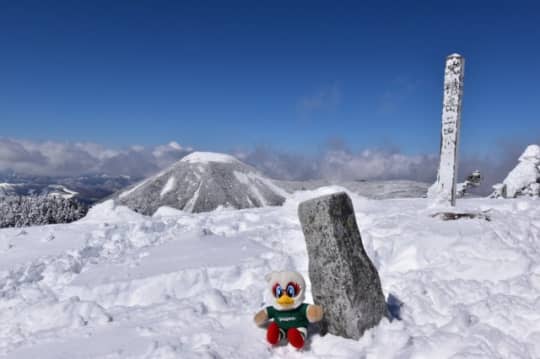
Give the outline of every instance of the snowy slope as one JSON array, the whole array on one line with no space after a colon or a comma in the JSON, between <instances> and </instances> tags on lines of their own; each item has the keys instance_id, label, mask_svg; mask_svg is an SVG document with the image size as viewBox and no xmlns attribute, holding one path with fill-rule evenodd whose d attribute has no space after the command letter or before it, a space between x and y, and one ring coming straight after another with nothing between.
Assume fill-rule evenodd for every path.
<instances>
[{"instance_id":1,"label":"snowy slope","mask_svg":"<svg viewBox=\"0 0 540 359\"><path fill-rule=\"evenodd\" d=\"M161 206L168 206L190 212L202 212L214 210L219 206L237 208L246 208L281 205L284 201L286 193L271 181L260 174L253 168L226 154L203 152L193 152L163 171L114 196L115 200L141 213L151 215Z\"/></svg>"},{"instance_id":2,"label":"snowy slope","mask_svg":"<svg viewBox=\"0 0 540 359\"><path fill-rule=\"evenodd\" d=\"M50 197L58 197L66 199L72 198L78 195L78 192L69 189L62 185L50 185L49 188L51 188L51 193L50 191L47 195Z\"/></svg>"},{"instance_id":3,"label":"snowy slope","mask_svg":"<svg viewBox=\"0 0 540 359\"><path fill-rule=\"evenodd\" d=\"M314 334L304 352L298 353L288 345L270 349L265 342L265 331L253 325L252 315L266 303L264 275L272 270L295 268L307 274L307 254L296 212L299 201L340 190L337 186L294 194L283 206L236 210L223 209L205 213L194 214L163 207L152 217L145 217L109 201L94 207L86 218L71 224L0 230L0 356L11 358L360 358L540 358L540 201L532 199L512 200L469 199L458 201L458 209L489 210L490 221L465 219L447 223L431 217L426 199L371 200L352 195L366 250L380 272L384 293L402 302L400 320L384 321L358 341Z\"/></svg>"},{"instance_id":4,"label":"snowy slope","mask_svg":"<svg viewBox=\"0 0 540 359\"><path fill-rule=\"evenodd\" d=\"M58 197L66 199L73 198L79 194L75 191L71 190L66 187L62 185L57 185L51 184L47 185L43 185L27 183L0 183L0 198L6 196L17 196L40 195L46 195L52 197Z\"/></svg>"},{"instance_id":5,"label":"snowy slope","mask_svg":"<svg viewBox=\"0 0 540 359\"><path fill-rule=\"evenodd\" d=\"M428 183L406 180L385 180L353 181L322 180L300 181L279 181L275 180L274 183L288 191L293 192L301 190L314 190L321 187L328 186L340 186L345 188L355 194L372 199L408 198L417 198L426 197L428 187Z\"/></svg>"},{"instance_id":6,"label":"snowy slope","mask_svg":"<svg viewBox=\"0 0 540 359\"><path fill-rule=\"evenodd\" d=\"M16 194L15 187L16 186L15 184L7 183L0 183L0 197L5 196L15 195Z\"/></svg>"}]
</instances>

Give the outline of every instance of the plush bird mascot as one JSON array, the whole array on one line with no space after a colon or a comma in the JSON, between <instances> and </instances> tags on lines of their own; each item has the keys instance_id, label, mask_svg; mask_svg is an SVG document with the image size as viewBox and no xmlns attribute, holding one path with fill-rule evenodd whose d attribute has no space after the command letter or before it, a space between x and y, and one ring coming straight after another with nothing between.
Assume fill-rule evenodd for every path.
<instances>
[{"instance_id":1,"label":"plush bird mascot","mask_svg":"<svg viewBox=\"0 0 540 359\"><path fill-rule=\"evenodd\" d=\"M273 345L278 344L282 339L286 337L291 345L298 349L303 347L306 339L308 323L312 323L320 321L323 315L322 306L303 303L305 295L305 281L301 274L297 272L285 271L280 272L274 272L266 276L273 299L273 305L261 310L255 315L254 320L258 326L263 326L269 319L271 321L267 329L267 341Z\"/></svg>"}]
</instances>

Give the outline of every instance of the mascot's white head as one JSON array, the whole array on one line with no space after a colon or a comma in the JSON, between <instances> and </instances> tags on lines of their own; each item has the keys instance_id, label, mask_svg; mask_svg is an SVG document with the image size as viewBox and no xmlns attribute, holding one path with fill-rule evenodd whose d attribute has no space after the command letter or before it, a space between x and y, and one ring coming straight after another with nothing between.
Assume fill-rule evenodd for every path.
<instances>
[{"instance_id":1,"label":"mascot's white head","mask_svg":"<svg viewBox=\"0 0 540 359\"><path fill-rule=\"evenodd\" d=\"M304 279L300 273L291 271L282 271L280 272L273 272L267 275L266 278L268 282L272 297L274 298L273 307L279 310L289 310L297 308L303 303L305 296L305 283Z\"/></svg>"}]
</instances>

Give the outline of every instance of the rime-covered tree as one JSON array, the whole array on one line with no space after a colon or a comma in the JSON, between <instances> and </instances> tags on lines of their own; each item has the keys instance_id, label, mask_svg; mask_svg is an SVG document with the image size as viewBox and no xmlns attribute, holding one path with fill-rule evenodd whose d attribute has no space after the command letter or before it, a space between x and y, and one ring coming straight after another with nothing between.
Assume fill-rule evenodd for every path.
<instances>
[{"instance_id":1,"label":"rime-covered tree","mask_svg":"<svg viewBox=\"0 0 540 359\"><path fill-rule=\"evenodd\" d=\"M18 227L62 223L68 223L82 218L86 213L88 209L85 205L74 199L67 199L59 197L43 196L10 196L0 198L0 228L7 227Z\"/></svg>"},{"instance_id":2,"label":"rime-covered tree","mask_svg":"<svg viewBox=\"0 0 540 359\"><path fill-rule=\"evenodd\" d=\"M459 199L460 198L464 197L468 192L471 189L479 186L481 182L482 178L479 170L475 170L468 176L467 177L465 181L456 185L456 195Z\"/></svg>"}]
</instances>

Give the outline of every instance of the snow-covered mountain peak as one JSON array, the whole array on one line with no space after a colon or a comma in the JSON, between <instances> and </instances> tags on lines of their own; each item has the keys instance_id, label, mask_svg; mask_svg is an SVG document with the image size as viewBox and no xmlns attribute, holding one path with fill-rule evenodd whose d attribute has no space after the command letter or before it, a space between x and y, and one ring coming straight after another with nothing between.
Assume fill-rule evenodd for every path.
<instances>
[{"instance_id":1,"label":"snow-covered mountain peak","mask_svg":"<svg viewBox=\"0 0 540 359\"><path fill-rule=\"evenodd\" d=\"M230 155L225 154L221 153L207 152L193 152L180 160L181 162L196 163L208 163L212 162L229 163L241 163L236 158Z\"/></svg>"},{"instance_id":2,"label":"snow-covered mountain peak","mask_svg":"<svg viewBox=\"0 0 540 359\"><path fill-rule=\"evenodd\" d=\"M256 207L281 205L285 200L286 192L277 186L269 179L261 175L252 167L229 155L219 153L201 152L194 152L166 169L127 190L120 193L115 197L117 201L141 213L151 215L160 207L166 206L182 210L186 212L202 212L211 211L219 207L227 207L240 209Z\"/></svg>"}]
</instances>

